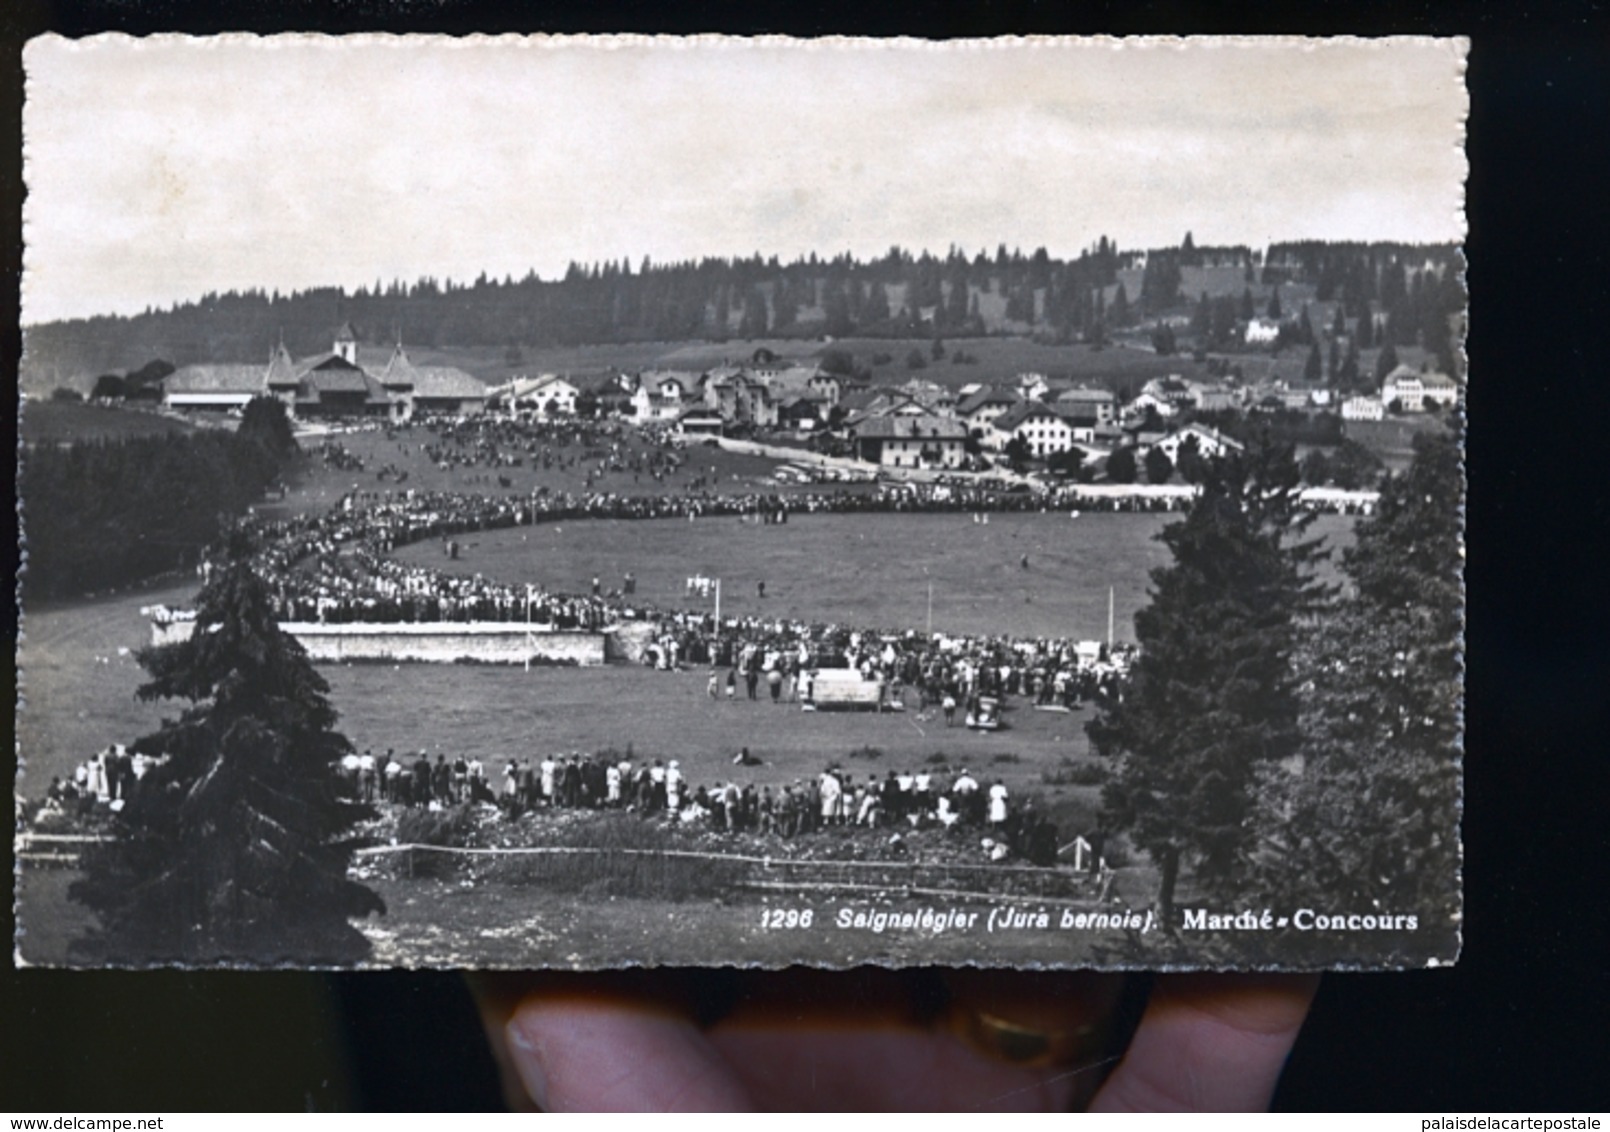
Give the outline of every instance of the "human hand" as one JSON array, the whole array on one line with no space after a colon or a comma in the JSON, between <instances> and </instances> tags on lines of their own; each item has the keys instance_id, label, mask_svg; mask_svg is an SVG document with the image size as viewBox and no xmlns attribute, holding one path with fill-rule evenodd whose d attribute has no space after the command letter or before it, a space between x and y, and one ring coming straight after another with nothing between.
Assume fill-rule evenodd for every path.
<instances>
[{"instance_id":1,"label":"human hand","mask_svg":"<svg viewBox=\"0 0 1610 1132\"><path fill-rule=\"evenodd\" d=\"M513 1105L551 1110L746 1111L781 1110L1012 1110L1201 1111L1266 1108L1317 984L1317 976L1184 974L1159 976L1126 1051L1109 1051L1109 1025L1125 976L1082 973L863 971L842 973L633 972L605 975L494 976L477 979L476 991Z\"/></svg>"}]
</instances>

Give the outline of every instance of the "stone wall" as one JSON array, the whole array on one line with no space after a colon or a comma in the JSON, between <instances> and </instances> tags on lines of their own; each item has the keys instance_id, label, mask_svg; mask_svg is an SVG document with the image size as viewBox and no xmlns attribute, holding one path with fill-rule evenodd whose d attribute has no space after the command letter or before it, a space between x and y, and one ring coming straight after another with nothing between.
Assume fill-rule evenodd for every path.
<instances>
[{"instance_id":1,"label":"stone wall","mask_svg":"<svg viewBox=\"0 0 1610 1132\"><path fill-rule=\"evenodd\" d=\"M496 664L554 663L596 666L606 663L606 633L550 630L537 627L528 631L524 623L470 622L465 623L282 623L281 628L295 636L315 662L375 661L440 663L473 662ZM152 643L159 645L189 638L194 621L152 622Z\"/></svg>"}]
</instances>

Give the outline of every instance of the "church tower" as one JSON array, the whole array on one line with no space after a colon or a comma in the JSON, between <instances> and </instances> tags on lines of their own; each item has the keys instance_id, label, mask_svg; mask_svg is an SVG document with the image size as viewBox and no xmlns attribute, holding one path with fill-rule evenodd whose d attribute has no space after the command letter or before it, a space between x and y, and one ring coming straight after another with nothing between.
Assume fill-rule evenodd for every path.
<instances>
[{"instance_id":1,"label":"church tower","mask_svg":"<svg viewBox=\"0 0 1610 1132\"><path fill-rule=\"evenodd\" d=\"M350 322L346 322L341 327L337 334L332 351L344 361L357 367L357 342L355 334Z\"/></svg>"}]
</instances>

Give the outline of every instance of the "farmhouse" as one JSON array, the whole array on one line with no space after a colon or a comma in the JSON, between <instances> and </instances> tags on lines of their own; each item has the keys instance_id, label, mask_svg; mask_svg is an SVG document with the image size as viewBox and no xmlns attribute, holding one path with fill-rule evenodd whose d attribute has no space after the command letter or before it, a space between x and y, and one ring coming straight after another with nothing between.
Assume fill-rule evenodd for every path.
<instances>
[{"instance_id":1,"label":"farmhouse","mask_svg":"<svg viewBox=\"0 0 1610 1132\"><path fill-rule=\"evenodd\" d=\"M1212 412L1234 408L1238 402L1238 392L1223 384L1192 381L1188 383L1190 392L1191 402L1198 411Z\"/></svg>"},{"instance_id":2,"label":"farmhouse","mask_svg":"<svg viewBox=\"0 0 1610 1132\"><path fill-rule=\"evenodd\" d=\"M866 418L851 431L858 459L890 467L955 469L962 466L966 458L967 429L961 422L933 414L893 415Z\"/></svg>"},{"instance_id":3,"label":"farmhouse","mask_svg":"<svg viewBox=\"0 0 1610 1132\"><path fill-rule=\"evenodd\" d=\"M912 378L898 387L899 391L908 395L926 410L942 416L950 417L955 415L957 406L956 396L954 392L938 383L918 378Z\"/></svg>"},{"instance_id":4,"label":"farmhouse","mask_svg":"<svg viewBox=\"0 0 1610 1132\"><path fill-rule=\"evenodd\" d=\"M639 375L632 399L633 412L640 422L675 423L688 408L705 404L701 388L703 380L700 376L682 371L645 371Z\"/></svg>"},{"instance_id":5,"label":"farmhouse","mask_svg":"<svg viewBox=\"0 0 1610 1132\"><path fill-rule=\"evenodd\" d=\"M176 371L162 382L164 405L174 409L239 408L255 397L270 396L279 400L298 419L375 418L399 421L410 419L418 410L466 414L481 411L488 395L483 383L455 367L414 367L400 342L396 345L384 366L364 365L351 324L345 324L337 334L330 352L295 361L282 341L271 353L268 365L206 364L186 366Z\"/></svg>"},{"instance_id":6,"label":"farmhouse","mask_svg":"<svg viewBox=\"0 0 1610 1132\"><path fill-rule=\"evenodd\" d=\"M1075 439L1073 425L1051 406L1035 401L1023 401L1009 409L994 420L993 425L986 442L991 448L1004 449L1014 438L1023 440L1033 456L1042 458L1068 451Z\"/></svg>"},{"instance_id":7,"label":"farmhouse","mask_svg":"<svg viewBox=\"0 0 1610 1132\"><path fill-rule=\"evenodd\" d=\"M1244 444L1209 426L1194 422L1154 442L1153 446L1167 454L1171 461L1178 463L1180 450L1193 445L1200 456L1211 459L1232 451L1239 452L1244 450Z\"/></svg>"},{"instance_id":8,"label":"farmhouse","mask_svg":"<svg viewBox=\"0 0 1610 1132\"><path fill-rule=\"evenodd\" d=\"M1177 414L1178 410L1174 402L1148 391L1144 391L1125 406L1125 416L1132 420L1140 420L1147 416L1148 410L1154 411L1158 417L1167 419Z\"/></svg>"},{"instance_id":9,"label":"farmhouse","mask_svg":"<svg viewBox=\"0 0 1610 1132\"><path fill-rule=\"evenodd\" d=\"M924 415L929 412L907 392L891 388L878 388L851 393L841 401L840 406L845 412L844 424L851 431L861 423L870 419L891 415Z\"/></svg>"},{"instance_id":10,"label":"farmhouse","mask_svg":"<svg viewBox=\"0 0 1610 1132\"><path fill-rule=\"evenodd\" d=\"M1013 388L985 386L962 399L956 406L956 415L976 437L987 437L996 419L1023 400L1022 396Z\"/></svg>"},{"instance_id":11,"label":"farmhouse","mask_svg":"<svg viewBox=\"0 0 1610 1132\"><path fill-rule=\"evenodd\" d=\"M1101 425L1112 423L1116 417L1116 398L1110 390L1077 386L1063 390L1056 395L1054 403L1058 411L1074 426L1093 429Z\"/></svg>"},{"instance_id":12,"label":"farmhouse","mask_svg":"<svg viewBox=\"0 0 1610 1132\"><path fill-rule=\"evenodd\" d=\"M1158 402L1167 404L1173 409L1189 407L1195 404L1195 398L1190 383L1185 382L1178 374L1171 374L1166 377L1154 378L1146 382L1142 389L1142 396L1149 396Z\"/></svg>"},{"instance_id":13,"label":"farmhouse","mask_svg":"<svg viewBox=\"0 0 1610 1132\"><path fill-rule=\"evenodd\" d=\"M546 416L574 416L579 389L568 381L554 374L545 374L537 377L517 377L489 391L489 400L505 408L512 413L522 410L533 411Z\"/></svg>"}]
</instances>

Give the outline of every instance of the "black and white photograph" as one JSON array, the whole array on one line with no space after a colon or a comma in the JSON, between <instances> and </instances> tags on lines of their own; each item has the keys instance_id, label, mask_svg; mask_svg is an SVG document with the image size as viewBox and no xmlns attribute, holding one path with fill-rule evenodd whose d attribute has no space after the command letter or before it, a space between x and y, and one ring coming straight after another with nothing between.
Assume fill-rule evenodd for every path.
<instances>
[{"instance_id":1,"label":"black and white photograph","mask_svg":"<svg viewBox=\"0 0 1610 1132\"><path fill-rule=\"evenodd\" d=\"M16 485L20 527L14 962L31 967L535 968L924 966L1120 970L1389 970L1453 965L1462 947L1467 48L1462 38L825 39L615 36L107 36L35 38L25 50L22 326Z\"/></svg>"}]
</instances>

